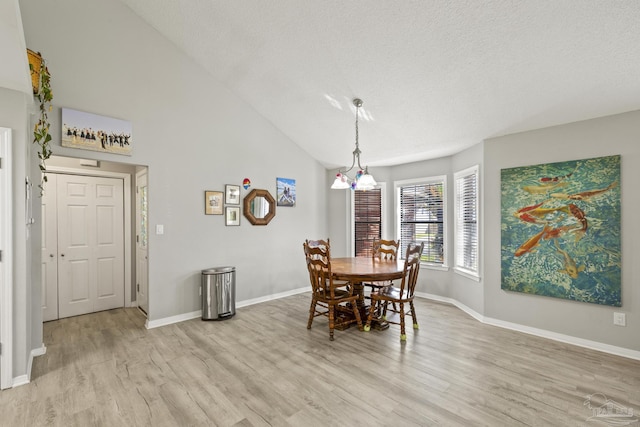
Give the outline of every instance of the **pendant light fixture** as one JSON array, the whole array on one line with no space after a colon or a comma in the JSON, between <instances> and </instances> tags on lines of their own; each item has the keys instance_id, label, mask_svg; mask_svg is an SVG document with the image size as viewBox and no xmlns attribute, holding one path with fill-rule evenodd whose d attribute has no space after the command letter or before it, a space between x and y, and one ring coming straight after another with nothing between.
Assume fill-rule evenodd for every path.
<instances>
[{"instance_id":1,"label":"pendant light fixture","mask_svg":"<svg viewBox=\"0 0 640 427\"><path fill-rule=\"evenodd\" d=\"M361 152L359 148L359 136L358 129L359 109L363 103L361 99L356 98L352 100L356 108L355 135L355 149L353 152L353 159L351 167L345 170L339 170L335 180L330 189L342 189L365 190L372 190L377 184L372 175L368 173L368 167L362 167L360 163L360 156ZM346 175L357 165L358 167L358 171L353 179Z\"/></svg>"}]
</instances>

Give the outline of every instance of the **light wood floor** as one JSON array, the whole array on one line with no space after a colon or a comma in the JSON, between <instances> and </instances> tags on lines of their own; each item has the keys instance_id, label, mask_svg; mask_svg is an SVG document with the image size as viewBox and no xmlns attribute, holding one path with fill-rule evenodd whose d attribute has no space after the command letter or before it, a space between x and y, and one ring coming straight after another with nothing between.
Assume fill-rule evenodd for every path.
<instances>
[{"instance_id":1,"label":"light wood floor","mask_svg":"<svg viewBox=\"0 0 640 427\"><path fill-rule=\"evenodd\" d=\"M31 384L0 392L0 426L58 426L272 426L372 426L385 425L534 426L607 425L587 421L594 411L583 404L590 394L599 393L640 415L640 362L481 324L453 306L418 299L417 303L420 331L407 330L408 342L401 344L397 325L385 331L360 332L355 328L336 332L336 340L330 343L326 318L316 318L312 330L306 330L309 293L238 309L235 318L219 322L193 320L150 330L144 329L144 317L135 309L120 309L49 322L43 326L47 354L34 360Z\"/></svg>"}]
</instances>

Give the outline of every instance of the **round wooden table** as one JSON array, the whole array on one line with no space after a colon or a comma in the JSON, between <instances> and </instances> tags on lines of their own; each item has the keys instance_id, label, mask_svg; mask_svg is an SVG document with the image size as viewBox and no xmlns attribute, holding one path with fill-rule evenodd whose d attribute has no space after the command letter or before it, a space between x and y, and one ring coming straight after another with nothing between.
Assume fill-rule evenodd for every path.
<instances>
[{"instance_id":1,"label":"round wooden table","mask_svg":"<svg viewBox=\"0 0 640 427\"><path fill-rule=\"evenodd\" d=\"M356 283L381 281L401 279L403 275L404 265L404 260L386 260L374 259L370 257L348 257L346 258L331 258L331 268L334 279L341 280L347 280Z\"/></svg>"},{"instance_id":2,"label":"round wooden table","mask_svg":"<svg viewBox=\"0 0 640 427\"><path fill-rule=\"evenodd\" d=\"M349 281L353 284L354 290L359 296L357 304L363 324L367 320L369 309L365 304L364 289L363 283L385 281L402 279L404 270L404 260L387 260L375 259L371 257L347 257L345 258L331 258L331 269L333 278L337 280L342 280ZM388 323L379 319L373 319L373 326L377 329L384 329L388 328Z\"/></svg>"}]
</instances>

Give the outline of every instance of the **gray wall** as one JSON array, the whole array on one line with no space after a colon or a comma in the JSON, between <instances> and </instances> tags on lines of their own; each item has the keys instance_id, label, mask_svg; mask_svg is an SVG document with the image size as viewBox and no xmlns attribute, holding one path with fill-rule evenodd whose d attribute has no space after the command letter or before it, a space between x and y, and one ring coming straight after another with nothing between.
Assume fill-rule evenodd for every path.
<instances>
[{"instance_id":1,"label":"gray wall","mask_svg":"<svg viewBox=\"0 0 640 427\"><path fill-rule=\"evenodd\" d=\"M627 113L491 139L485 142L484 165L484 262L485 274L484 281L485 315L493 318L634 350L640 350L640 289L637 284L640 277L640 264L638 260L638 242L640 238L640 227L637 218L640 207L640 193L637 188L640 178L640 111ZM500 289L500 169L505 168L613 155L621 155L622 255L622 307L618 308L504 291ZM626 313L627 327L613 326L613 311Z\"/></svg>"},{"instance_id":2,"label":"gray wall","mask_svg":"<svg viewBox=\"0 0 640 427\"><path fill-rule=\"evenodd\" d=\"M483 173L484 169L483 160L484 143L479 143L468 149L453 156L451 160L452 172L450 183L449 200L450 206L454 207L453 191L455 183L453 180L453 174L478 164L479 169L480 203L479 210L480 214L479 235L481 244L479 256L480 281L472 280L462 275L453 273L451 276L451 285L449 291L448 296L470 308L480 314L484 313L484 276L483 272L484 260L484 256L482 245L484 235L483 226L485 217L483 211L484 206L483 199ZM454 262L453 251L454 235L450 236L451 248L450 252L452 263ZM453 209L451 209L451 225L453 230L454 218Z\"/></svg>"},{"instance_id":3,"label":"gray wall","mask_svg":"<svg viewBox=\"0 0 640 427\"><path fill-rule=\"evenodd\" d=\"M638 351L640 347L640 293L637 283L640 272L640 265L637 261L637 243L640 239L640 227L636 219L640 206L640 193L635 189L640 180L640 130L640 110L612 116L490 139L453 156L439 159L394 166L387 175L387 204L394 204L393 181L440 175L447 175L449 233L447 240L447 255L453 264L453 174L476 164L480 166L481 251L480 256L481 281L477 282L454 272L422 268L417 291L455 300L465 305L490 321L509 322L527 328L533 328ZM622 155L622 251L623 255L622 298L623 306L618 308L511 292L501 291L500 256L500 170L504 168L612 155ZM330 228L333 234L346 232L344 211L350 210L342 191L330 197ZM627 327L613 326L613 312L625 312L627 317ZM335 172L327 172L327 179L333 179Z\"/></svg>"},{"instance_id":4,"label":"gray wall","mask_svg":"<svg viewBox=\"0 0 640 427\"><path fill-rule=\"evenodd\" d=\"M149 167L149 220L151 231L149 246L150 321L200 310L200 270L215 266L232 265L237 267L237 301L258 298L307 286L308 279L302 256L302 242L305 237L327 235L326 208L327 189L324 168L238 98L119 2L104 0L43 2L35 0L22 0L20 4L28 47L41 52L48 62L54 90L53 133L55 155L116 161ZM222 216L204 216L204 190L224 190L224 184L241 184L246 176L252 181L252 188L265 188L275 194L275 177L296 178L298 198L296 208L277 208L276 216L267 227L252 226L242 217L240 227L226 227ZM60 106L132 121L133 127L133 155L127 157L60 147ZM155 224L164 224L165 235L154 235Z\"/></svg>"},{"instance_id":5,"label":"gray wall","mask_svg":"<svg viewBox=\"0 0 640 427\"><path fill-rule=\"evenodd\" d=\"M25 178L37 170L37 163L32 155L31 138L27 131L32 127L29 123L33 109L31 99L21 92L0 88L0 126L12 128L12 160L13 198L12 202L14 223L13 234L13 355L13 378L26 374L28 361L31 350L42 347L42 318L40 304L39 268L32 272L30 267L33 257L33 247L34 233L37 239L40 233L39 227L26 225L27 206L25 202ZM31 177L31 181L37 186L39 178ZM39 217L41 213L35 208L34 216ZM37 188L31 194L37 196Z\"/></svg>"}]
</instances>

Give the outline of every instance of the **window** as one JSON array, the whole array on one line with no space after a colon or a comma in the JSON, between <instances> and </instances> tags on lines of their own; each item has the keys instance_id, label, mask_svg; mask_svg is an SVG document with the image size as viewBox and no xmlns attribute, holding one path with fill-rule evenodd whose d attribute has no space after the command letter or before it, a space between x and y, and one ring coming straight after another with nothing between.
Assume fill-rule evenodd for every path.
<instances>
[{"instance_id":1,"label":"window","mask_svg":"<svg viewBox=\"0 0 640 427\"><path fill-rule=\"evenodd\" d=\"M353 208L354 216L353 220L354 240L354 255L372 257L372 246L374 239L381 239L382 213L382 190L378 188L373 190L361 191L359 190L353 191Z\"/></svg>"},{"instance_id":2,"label":"window","mask_svg":"<svg viewBox=\"0 0 640 427\"><path fill-rule=\"evenodd\" d=\"M479 252L478 212L479 214L478 165L454 174L455 186L455 245L454 249L455 255L455 270L476 279L479 278L479 264L478 260Z\"/></svg>"},{"instance_id":3,"label":"window","mask_svg":"<svg viewBox=\"0 0 640 427\"><path fill-rule=\"evenodd\" d=\"M446 267L445 253L445 220L446 216L445 201L445 188L446 176L436 177L410 181L404 181L396 183L398 207L398 234L400 241L400 250L403 258L410 241L425 242L424 251L421 260L432 265Z\"/></svg>"}]
</instances>

